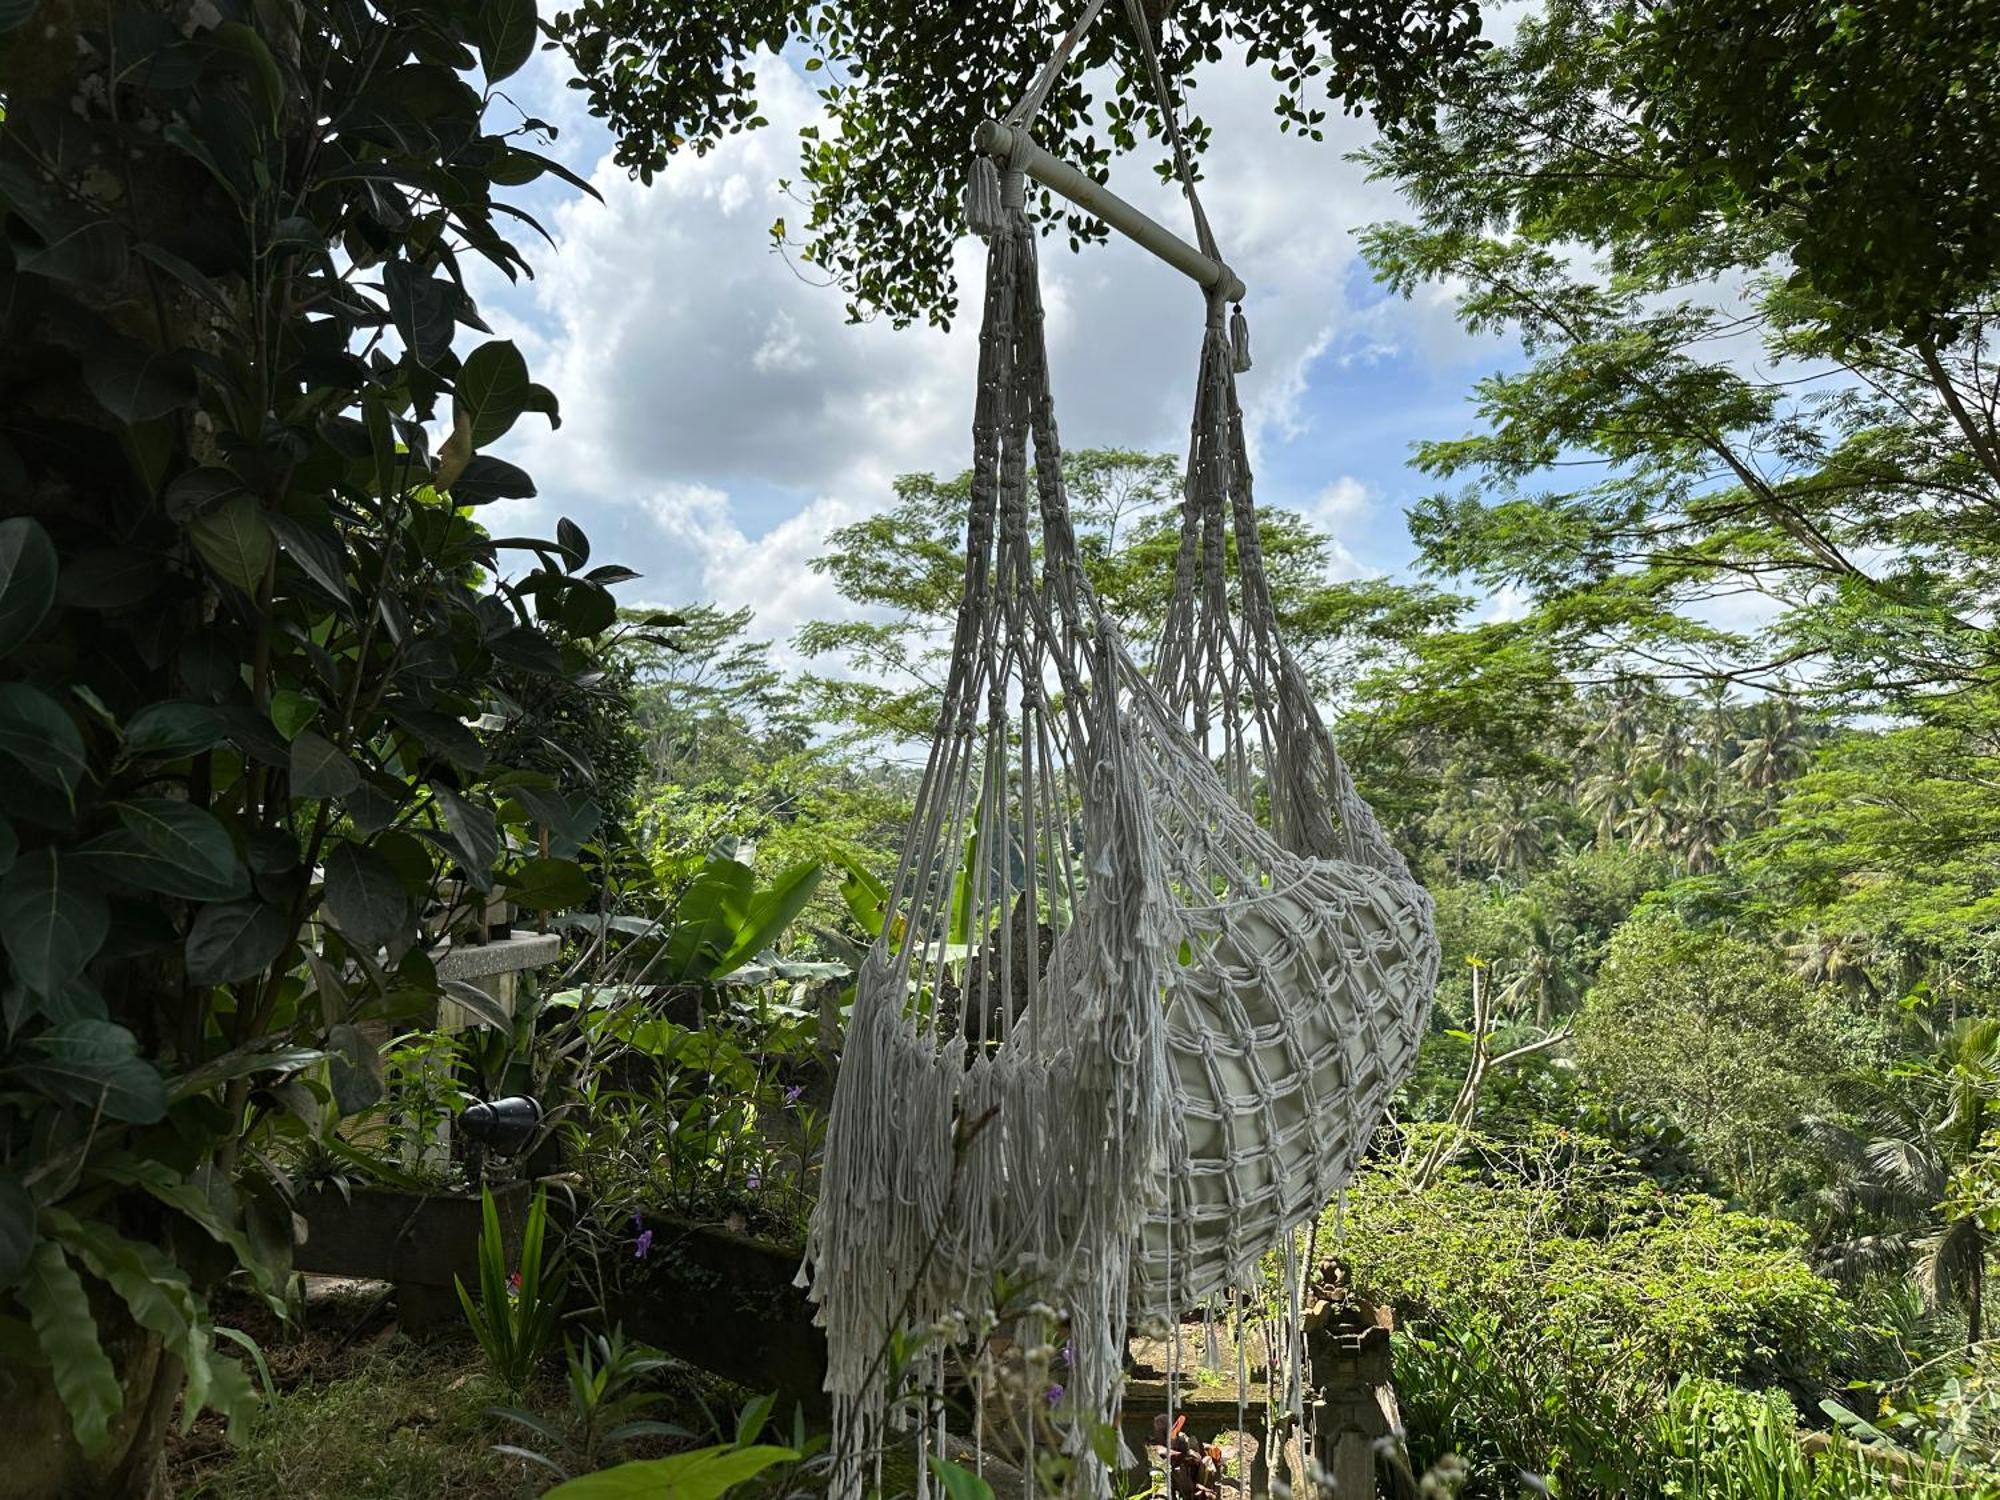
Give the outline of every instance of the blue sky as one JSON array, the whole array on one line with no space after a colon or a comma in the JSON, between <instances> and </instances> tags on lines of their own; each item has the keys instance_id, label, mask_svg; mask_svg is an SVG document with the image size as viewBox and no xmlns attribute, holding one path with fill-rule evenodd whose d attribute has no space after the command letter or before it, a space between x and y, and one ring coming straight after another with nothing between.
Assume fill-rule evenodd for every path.
<instances>
[{"instance_id":1,"label":"blue sky","mask_svg":"<svg viewBox=\"0 0 2000 1500\"><path fill-rule=\"evenodd\" d=\"M521 343L536 377L557 391L566 423L552 436L531 416L499 451L530 468L541 495L489 518L503 529L548 532L563 514L585 526L599 559L620 561L646 575L620 591L628 603L717 602L756 610L759 633L784 642L805 620L839 614L843 604L808 567L827 531L885 504L892 476L915 469L954 473L966 463L975 332L846 325L840 292L802 280L768 245L772 220L799 214L778 183L795 172L797 127L814 120L818 104L805 77L775 56L759 62L762 102L772 127L675 165L645 188L609 162L609 142L548 52L507 86L520 107L562 127L550 153L596 184L606 201L594 203L550 177L518 194L558 243L522 242L538 276L516 287L488 274L474 288L489 322ZM1403 509L1430 486L1407 465L1413 442L1467 431L1473 380L1519 358L1506 342L1466 337L1452 322L1448 288L1409 301L1385 297L1359 261L1353 229L1399 213L1397 196L1344 157L1368 138L1364 122L1336 119L1324 144L1280 136L1269 109L1269 80L1242 65L1213 67L1201 78L1200 108L1215 130L1203 196L1226 256L1246 281L1256 367L1242 382L1262 501L1307 512L1335 535L1340 575L1403 571L1410 557ZM1052 241L1043 256L1053 373L1066 443L1178 451L1183 443L1203 309L1193 286L1127 244L1071 252ZM1176 227L1185 212L1139 158L1118 165L1115 187ZM962 275L977 278L977 241L957 246Z\"/></svg>"}]
</instances>

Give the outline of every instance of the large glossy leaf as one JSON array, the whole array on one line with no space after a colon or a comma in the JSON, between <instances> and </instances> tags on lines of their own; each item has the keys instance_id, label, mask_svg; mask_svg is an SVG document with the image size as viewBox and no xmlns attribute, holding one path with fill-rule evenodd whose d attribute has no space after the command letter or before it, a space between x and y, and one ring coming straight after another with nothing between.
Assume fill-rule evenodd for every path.
<instances>
[{"instance_id":1,"label":"large glossy leaf","mask_svg":"<svg viewBox=\"0 0 2000 1500\"><path fill-rule=\"evenodd\" d=\"M0 0L0 35L26 24L35 12L39 0Z\"/></svg>"},{"instance_id":2,"label":"large glossy leaf","mask_svg":"<svg viewBox=\"0 0 2000 1500\"><path fill-rule=\"evenodd\" d=\"M285 552L311 580L342 604L349 603L345 574L346 557L339 538L331 529L316 528L279 512L271 512L266 519Z\"/></svg>"},{"instance_id":3,"label":"large glossy leaf","mask_svg":"<svg viewBox=\"0 0 2000 1500\"><path fill-rule=\"evenodd\" d=\"M797 1459L796 1450L771 1446L718 1446L656 1459L632 1461L571 1480L546 1492L542 1500L716 1500L730 1489L751 1480L774 1465Z\"/></svg>"},{"instance_id":4,"label":"large glossy leaf","mask_svg":"<svg viewBox=\"0 0 2000 1500\"><path fill-rule=\"evenodd\" d=\"M114 1367L103 1350L82 1281L57 1243L44 1239L35 1246L26 1271L14 1294L26 1309L80 1446L89 1454L101 1452L107 1444L110 1421L123 1406L123 1394Z\"/></svg>"},{"instance_id":5,"label":"large glossy leaf","mask_svg":"<svg viewBox=\"0 0 2000 1500\"><path fill-rule=\"evenodd\" d=\"M14 977L44 996L56 994L77 977L103 944L109 929L109 909L102 893L83 876L76 854L45 847L21 856L0 883L0 942L4 942Z\"/></svg>"},{"instance_id":6,"label":"large glossy leaf","mask_svg":"<svg viewBox=\"0 0 2000 1500\"><path fill-rule=\"evenodd\" d=\"M163 1076L139 1052L136 1038L126 1029L106 1021L82 1019L64 1022L34 1037L29 1060L18 1067L19 1076L43 1090L113 1119L138 1124L152 1124L163 1118L168 1104Z\"/></svg>"},{"instance_id":7,"label":"large glossy leaf","mask_svg":"<svg viewBox=\"0 0 2000 1500\"><path fill-rule=\"evenodd\" d=\"M336 928L353 943L365 949L373 949L388 941L408 920L411 902L403 879L390 861L377 851L357 842L342 840L325 856L325 902Z\"/></svg>"},{"instance_id":8,"label":"large glossy leaf","mask_svg":"<svg viewBox=\"0 0 2000 1500\"><path fill-rule=\"evenodd\" d=\"M0 683L0 753L36 780L71 794L82 779L88 762L81 735L75 723L56 700L38 688L26 683Z\"/></svg>"},{"instance_id":9,"label":"large glossy leaf","mask_svg":"<svg viewBox=\"0 0 2000 1500\"><path fill-rule=\"evenodd\" d=\"M211 749L226 737L227 727L220 712L209 705L180 701L167 701L149 705L135 713L125 728L125 748L129 754L176 759Z\"/></svg>"},{"instance_id":10,"label":"large glossy leaf","mask_svg":"<svg viewBox=\"0 0 2000 1500\"><path fill-rule=\"evenodd\" d=\"M143 602L157 590L164 578L160 558L144 552L121 548L96 548L73 556L64 567L58 589L58 600L67 607L107 611L126 609Z\"/></svg>"},{"instance_id":11,"label":"large glossy leaf","mask_svg":"<svg viewBox=\"0 0 2000 1500\"><path fill-rule=\"evenodd\" d=\"M464 1009L477 1024L505 1032L513 1030L513 1017L510 1008L498 998L470 981L455 979L442 980L442 987L449 999Z\"/></svg>"},{"instance_id":12,"label":"large glossy leaf","mask_svg":"<svg viewBox=\"0 0 2000 1500\"><path fill-rule=\"evenodd\" d=\"M252 593L259 587L275 550L274 536L262 509L252 497L239 492L200 514L190 523L189 532L201 556L221 579Z\"/></svg>"},{"instance_id":13,"label":"large glossy leaf","mask_svg":"<svg viewBox=\"0 0 2000 1500\"><path fill-rule=\"evenodd\" d=\"M397 724L417 737L423 744L461 769L475 773L484 769L487 758L485 749L473 731L451 715L405 703L391 703L390 714Z\"/></svg>"},{"instance_id":14,"label":"large glossy leaf","mask_svg":"<svg viewBox=\"0 0 2000 1500\"><path fill-rule=\"evenodd\" d=\"M353 760L328 740L315 732L302 731L292 740L290 751L290 786L293 797L319 799L346 796L361 785L360 773Z\"/></svg>"},{"instance_id":15,"label":"large glossy leaf","mask_svg":"<svg viewBox=\"0 0 2000 1500\"><path fill-rule=\"evenodd\" d=\"M100 404L122 422L136 426L193 404L198 394L193 370L184 358L151 348L135 340L109 339L98 342L84 359L84 380Z\"/></svg>"},{"instance_id":16,"label":"large glossy leaf","mask_svg":"<svg viewBox=\"0 0 2000 1500\"><path fill-rule=\"evenodd\" d=\"M198 984L211 985L246 980L264 972L279 959L291 937L291 923L285 914L257 900L202 907L190 930L186 947L186 966L189 977Z\"/></svg>"},{"instance_id":17,"label":"large glossy leaf","mask_svg":"<svg viewBox=\"0 0 2000 1500\"><path fill-rule=\"evenodd\" d=\"M735 942L724 955L711 977L719 977L745 964L773 944L809 901L822 876L822 867L809 861L780 873L771 885L757 891L750 903Z\"/></svg>"},{"instance_id":18,"label":"large glossy leaf","mask_svg":"<svg viewBox=\"0 0 2000 1500\"><path fill-rule=\"evenodd\" d=\"M483 889L490 888L492 869L499 856L500 841L497 823L492 808L470 801L444 786L434 786L433 791L443 808L447 832L467 876Z\"/></svg>"},{"instance_id":19,"label":"large glossy leaf","mask_svg":"<svg viewBox=\"0 0 2000 1500\"><path fill-rule=\"evenodd\" d=\"M54 547L40 523L29 517L17 517L0 523L0 657L9 653L35 631L55 599L59 570Z\"/></svg>"},{"instance_id":20,"label":"large glossy leaf","mask_svg":"<svg viewBox=\"0 0 2000 1500\"><path fill-rule=\"evenodd\" d=\"M452 500L461 505L478 505L509 498L532 498L537 492L535 484L527 473L515 465L489 455L476 455L470 459L451 486Z\"/></svg>"},{"instance_id":21,"label":"large glossy leaf","mask_svg":"<svg viewBox=\"0 0 2000 1500\"><path fill-rule=\"evenodd\" d=\"M135 798L115 805L121 828L86 843L77 853L91 874L119 884L190 900L230 902L246 894L250 879L225 828L209 813L185 802L159 798Z\"/></svg>"},{"instance_id":22,"label":"large glossy leaf","mask_svg":"<svg viewBox=\"0 0 2000 1500\"><path fill-rule=\"evenodd\" d=\"M406 347L419 364L431 365L448 353L455 328L456 287L402 260L395 260L383 267L383 283L393 322Z\"/></svg>"},{"instance_id":23,"label":"large glossy leaf","mask_svg":"<svg viewBox=\"0 0 2000 1500\"><path fill-rule=\"evenodd\" d=\"M326 1043L330 1055L329 1080L336 1108L343 1115L356 1114L379 1102L384 1094L380 1047L365 1037L355 1025L343 1022L328 1028Z\"/></svg>"},{"instance_id":24,"label":"large glossy leaf","mask_svg":"<svg viewBox=\"0 0 2000 1500\"><path fill-rule=\"evenodd\" d=\"M470 441L475 449L485 448L503 436L524 411L530 384L525 360L511 340L495 340L479 345L466 357L454 390L455 415L470 423Z\"/></svg>"},{"instance_id":25,"label":"large glossy leaf","mask_svg":"<svg viewBox=\"0 0 2000 1500\"><path fill-rule=\"evenodd\" d=\"M4 876L13 866L19 852L18 837L9 823L0 819L0 876Z\"/></svg>"},{"instance_id":26,"label":"large glossy leaf","mask_svg":"<svg viewBox=\"0 0 2000 1500\"><path fill-rule=\"evenodd\" d=\"M488 82L497 83L518 71L531 56L538 30L535 0L484 0L478 9L474 37Z\"/></svg>"},{"instance_id":27,"label":"large glossy leaf","mask_svg":"<svg viewBox=\"0 0 2000 1500\"><path fill-rule=\"evenodd\" d=\"M535 858L525 861L505 882L505 892L508 900L519 906L533 910L552 911L580 906L589 901L594 889L581 867L567 859Z\"/></svg>"}]
</instances>

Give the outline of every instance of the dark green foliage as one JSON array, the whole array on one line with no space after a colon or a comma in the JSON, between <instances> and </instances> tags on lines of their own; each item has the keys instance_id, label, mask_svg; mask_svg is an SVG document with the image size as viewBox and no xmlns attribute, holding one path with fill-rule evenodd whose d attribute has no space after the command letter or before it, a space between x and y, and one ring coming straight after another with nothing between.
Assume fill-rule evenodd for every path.
<instances>
[{"instance_id":1,"label":"dark green foliage","mask_svg":"<svg viewBox=\"0 0 2000 1500\"><path fill-rule=\"evenodd\" d=\"M525 885L547 899L579 892L576 866L539 857L542 827L587 835L582 810L542 767L506 760L470 724L513 712L503 680L588 681L596 666L583 638L611 601L582 533L495 542L469 507L533 485L477 453L525 416L557 417L512 344L491 339L463 286L468 252L514 278L527 264L497 228L502 190L545 169L520 142L541 127L486 124L493 85L524 60L537 32L532 4L223 5L186 24L151 3L58 8L0 37L0 406L0 926L6 1023L0 1053L5 1269L33 1331L5 1304L0 1325L41 1345L86 1448L104 1428L106 1392L90 1374L101 1331L67 1280L79 1264L118 1294L103 1304L162 1339L186 1374L188 1421L208 1402L238 1416L251 1390L237 1362L217 1355L200 1291L223 1274L212 1240L268 1295L288 1270L292 1213L271 1153L315 1130L335 1101L320 1074L321 1046L365 1019L416 1013L441 992L426 949L452 922L453 890ZM443 416L453 435L432 455L425 425Z\"/></svg>"},{"instance_id":2,"label":"dark green foliage","mask_svg":"<svg viewBox=\"0 0 2000 1500\"><path fill-rule=\"evenodd\" d=\"M1024 91L1074 17L1072 10L1010 0L876 0L835 6L816 0L736 0L696 7L617 0L583 0L557 13L552 24L578 66L592 108L618 136L617 159L648 181L680 150L703 152L731 134L764 126L751 59L757 49L802 48L831 118L827 129L808 129L800 173L809 196L801 259L835 277L850 294L852 311L883 311L900 323L921 317L948 322L958 307L950 249L962 230L958 198L974 127L1003 113ZM1281 127L1319 138L1328 107L1374 110L1387 121L1422 120L1437 80L1455 70L1478 44L1479 9L1474 0L1329 0L1308 5L1203 1L1169 8L1150 3L1166 73L1182 87L1193 66L1241 49L1251 64L1271 71ZM1110 4L1045 102L1037 138L1065 159L1101 179L1113 158L1162 128L1123 7ZM1103 238L1104 226L1079 214L1049 213L1045 221L1078 242ZM1095 100L1085 75L1111 64L1118 70L1111 96ZM1197 115L1183 126L1198 147L1208 131Z\"/></svg>"},{"instance_id":3,"label":"dark green foliage","mask_svg":"<svg viewBox=\"0 0 2000 1500\"><path fill-rule=\"evenodd\" d=\"M2000 580L2000 441L1988 344L2000 283L1980 138L1957 133L1968 115L1989 114L1994 25L1961 6L1715 6L1631 7L1616 0L1553 0L1455 91L1435 134L1395 138L1369 155L1417 204L1417 221L1371 229L1366 253L1394 289L1454 278L1466 327L1516 333L1531 362L1478 385L1479 432L1421 447L1420 465L1445 484L1413 514L1412 529L1430 569L1520 591L1535 607L1517 627L1558 665L1785 686L1808 669L1816 689L1852 704L1932 708L1989 677L1995 648L1984 605ZM1722 606L1748 593L1769 602L1770 621L1730 626ZM1952 103L1929 113L1917 103L1936 92Z\"/></svg>"}]
</instances>

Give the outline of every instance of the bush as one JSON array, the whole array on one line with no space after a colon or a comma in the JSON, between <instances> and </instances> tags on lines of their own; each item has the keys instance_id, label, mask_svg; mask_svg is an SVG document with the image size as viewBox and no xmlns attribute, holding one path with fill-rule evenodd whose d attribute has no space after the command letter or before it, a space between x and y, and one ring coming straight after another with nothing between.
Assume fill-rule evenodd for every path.
<instances>
[{"instance_id":1,"label":"bush","mask_svg":"<svg viewBox=\"0 0 2000 1500\"><path fill-rule=\"evenodd\" d=\"M1797 1226L1734 1210L1707 1194L1667 1192L1606 1142L1569 1131L1542 1128L1517 1145L1474 1138L1468 1167L1454 1168L1423 1191L1412 1191L1396 1167L1366 1173L1348 1194L1342 1251L1368 1295L1394 1306L1406 1331L1397 1350L1397 1375L1419 1463L1455 1450L1491 1474L1504 1464L1599 1489L1644 1450L1669 1388L1686 1376L1810 1388L1822 1382L1854 1334L1852 1313L1832 1285L1809 1269Z\"/></svg>"}]
</instances>

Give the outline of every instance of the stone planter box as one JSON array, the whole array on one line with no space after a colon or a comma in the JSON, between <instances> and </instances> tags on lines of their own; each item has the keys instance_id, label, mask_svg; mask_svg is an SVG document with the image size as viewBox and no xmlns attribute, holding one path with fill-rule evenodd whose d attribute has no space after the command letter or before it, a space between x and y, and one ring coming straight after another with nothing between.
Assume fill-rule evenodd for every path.
<instances>
[{"instance_id":1,"label":"stone planter box","mask_svg":"<svg viewBox=\"0 0 2000 1500\"><path fill-rule=\"evenodd\" d=\"M627 1287L610 1317L629 1335L753 1390L778 1392L781 1412L796 1402L812 1413L825 1412L826 1346L803 1289L794 1285L803 1252L713 1227L653 1217L645 1221L655 1236L642 1268L627 1276Z\"/></svg>"},{"instance_id":2,"label":"stone planter box","mask_svg":"<svg viewBox=\"0 0 2000 1500\"><path fill-rule=\"evenodd\" d=\"M334 1188L319 1188L300 1196L295 1209L306 1220L307 1234L294 1251L294 1267L305 1272L391 1282L396 1286L399 1318L407 1327L459 1315L454 1280L460 1278L476 1292L482 1215L479 1195L450 1192L418 1194L382 1187L354 1186L346 1197ZM511 1261L517 1254L531 1198L527 1182L512 1182L491 1190Z\"/></svg>"}]
</instances>

